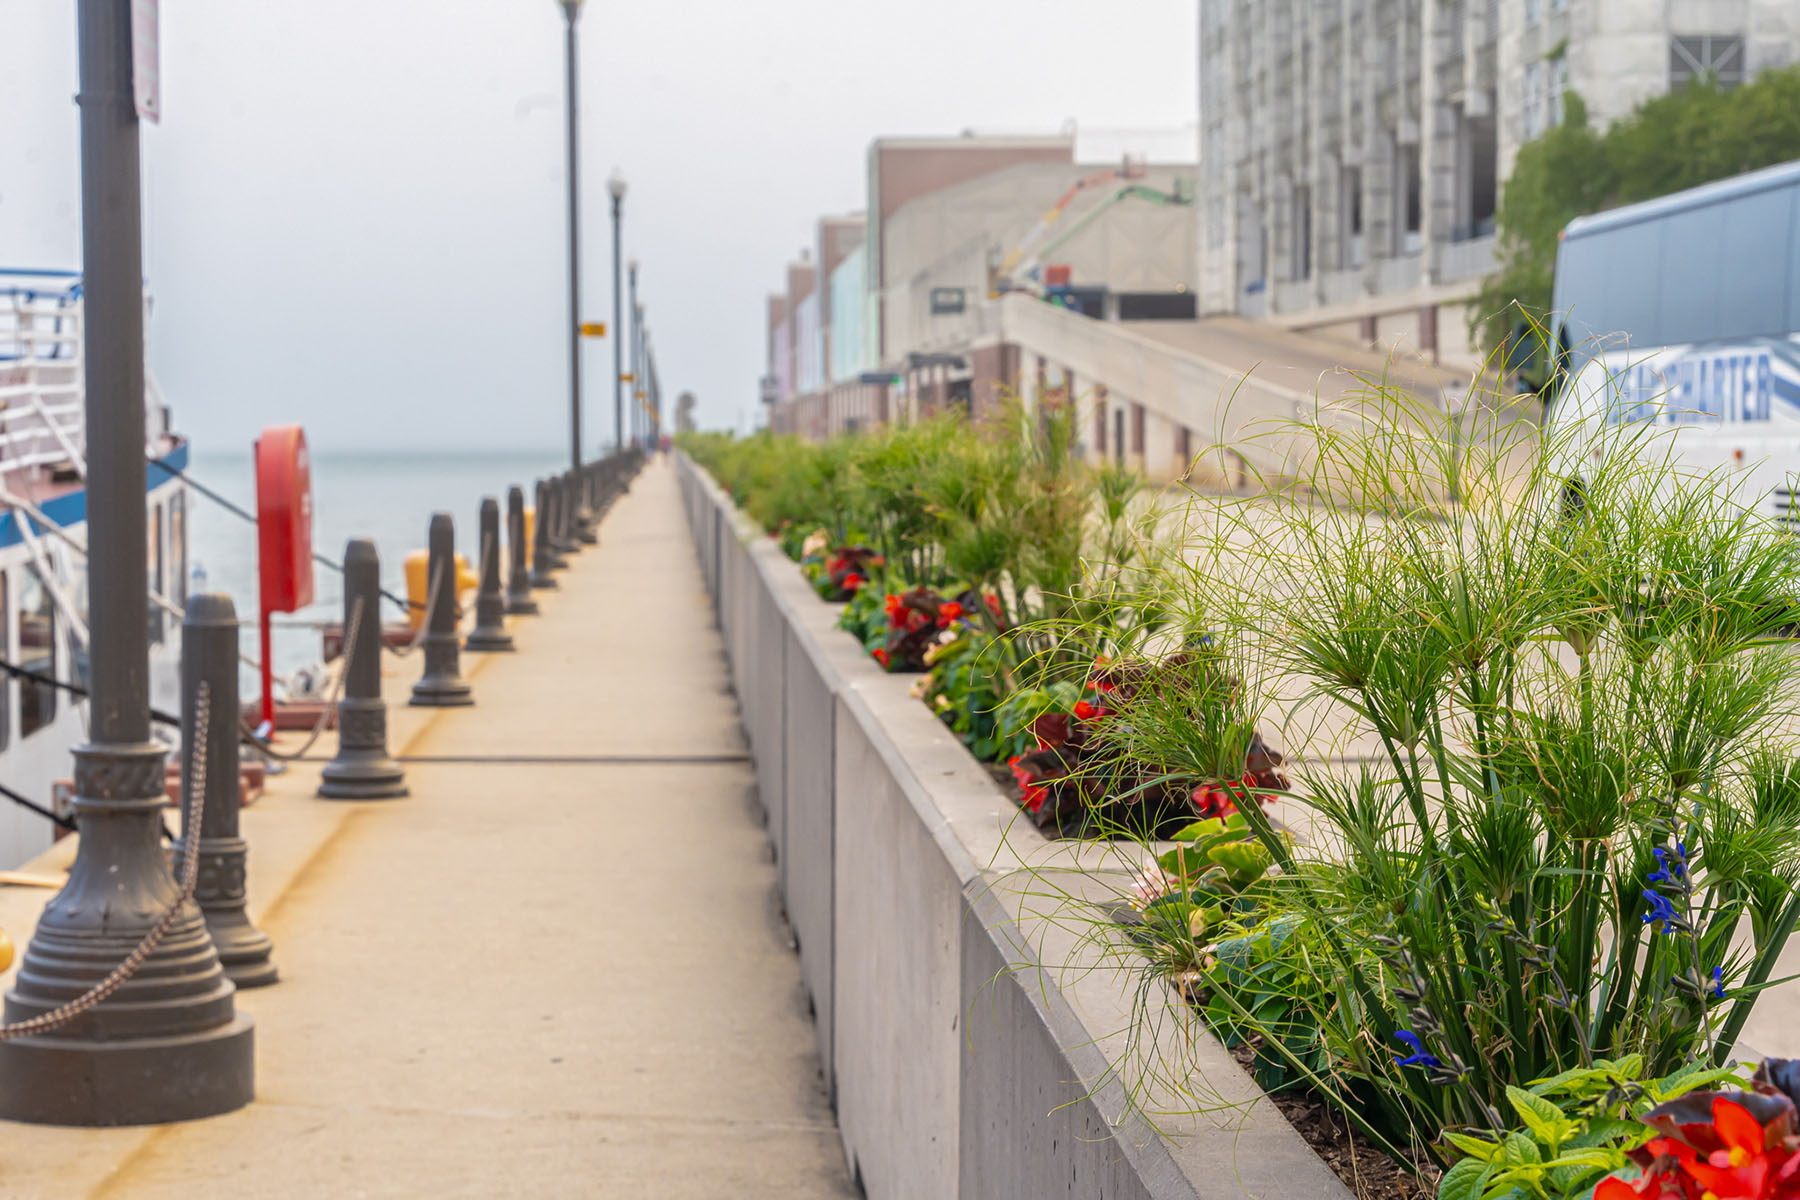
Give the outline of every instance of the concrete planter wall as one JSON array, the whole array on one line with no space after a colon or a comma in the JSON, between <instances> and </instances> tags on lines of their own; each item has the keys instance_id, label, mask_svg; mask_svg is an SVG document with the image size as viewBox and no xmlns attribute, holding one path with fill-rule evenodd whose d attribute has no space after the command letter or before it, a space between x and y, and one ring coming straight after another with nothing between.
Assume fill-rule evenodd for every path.
<instances>
[{"instance_id":1,"label":"concrete planter wall","mask_svg":"<svg viewBox=\"0 0 1800 1200\"><path fill-rule=\"evenodd\" d=\"M794 564L691 461L679 458L682 493L751 743L782 890L817 1020L820 1053L848 1157L871 1200L1037 1200L1056 1195L1134 1198L1350 1197L1350 1193L1261 1095L1240 1067L1157 987L1150 1019L1134 1031L1131 1002L1139 981L1070 920L1070 900L1115 895L1127 866L1104 848L1046 841L949 732L907 691L911 678L885 675L835 623L838 609L819 600Z\"/></svg>"}]
</instances>

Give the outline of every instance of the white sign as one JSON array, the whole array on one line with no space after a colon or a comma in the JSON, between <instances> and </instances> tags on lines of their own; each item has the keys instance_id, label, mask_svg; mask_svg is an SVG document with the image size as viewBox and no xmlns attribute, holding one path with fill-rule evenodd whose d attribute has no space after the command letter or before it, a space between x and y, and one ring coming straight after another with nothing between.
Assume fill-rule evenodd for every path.
<instances>
[{"instance_id":1,"label":"white sign","mask_svg":"<svg viewBox=\"0 0 1800 1200\"><path fill-rule=\"evenodd\" d=\"M161 113L160 90L158 15L159 0L132 0L133 76L136 110L141 119L159 123Z\"/></svg>"}]
</instances>

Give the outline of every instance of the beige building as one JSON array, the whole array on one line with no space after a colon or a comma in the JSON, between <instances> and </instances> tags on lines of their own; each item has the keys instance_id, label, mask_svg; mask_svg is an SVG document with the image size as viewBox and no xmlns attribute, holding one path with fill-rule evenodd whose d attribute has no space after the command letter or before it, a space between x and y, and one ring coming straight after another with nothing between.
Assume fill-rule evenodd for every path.
<instances>
[{"instance_id":1,"label":"beige building","mask_svg":"<svg viewBox=\"0 0 1800 1200\"><path fill-rule=\"evenodd\" d=\"M1200 0L1201 183L1199 292L1202 313L1240 313L1380 346L1404 345L1454 361L1468 359L1464 305L1494 261L1493 219L1500 189L1520 146L1561 120L1565 91L1579 93L1596 124L1614 121L1642 100L1707 71L1732 85L1758 70L1793 62L1800 44L1800 0Z\"/></svg>"}]
</instances>

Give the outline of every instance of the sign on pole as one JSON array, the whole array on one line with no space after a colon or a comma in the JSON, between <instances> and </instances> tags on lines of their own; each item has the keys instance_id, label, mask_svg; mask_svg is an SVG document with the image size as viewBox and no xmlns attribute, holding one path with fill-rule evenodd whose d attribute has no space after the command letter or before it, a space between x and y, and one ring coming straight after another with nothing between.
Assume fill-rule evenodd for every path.
<instances>
[{"instance_id":1,"label":"sign on pole","mask_svg":"<svg viewBox=\"0 0 1800 1200\"><path fill-rule=\"evenodd\" d=\"M141 119L159 123L161 112L159 58L159 0L132 0L133 79L136 111Z\"/></svg>"},{"instance_id":2,"label":"sign on pole","mask_svg":"<svg viewBox=\"0 0 1800 1200\"><path fill-rule=\"evenodd\" d=\"M603 338L606 334L606 326L604 322L584 322L579 324L579 331L582 336L592 338Z\"/></svg>"}]
</instances>

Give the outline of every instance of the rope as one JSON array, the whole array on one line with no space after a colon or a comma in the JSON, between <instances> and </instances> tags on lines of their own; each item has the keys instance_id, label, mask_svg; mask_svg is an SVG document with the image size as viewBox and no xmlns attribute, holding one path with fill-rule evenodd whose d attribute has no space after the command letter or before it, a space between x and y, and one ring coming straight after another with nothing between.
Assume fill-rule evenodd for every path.
<instances>
[{"instance_id":1,"label":"rope","mask_svg":"<svg viewBox=\"0 0 1800 1200\"><path fill-rule=\"evenodd\" d=\"M263 753L272 758L287 761L298 760L308 752L321 736L336 708L352 664L357 635L363 613L364 598L360 595L354 598L345 641L344 664L334 680L331 693L307 741L296 751L289 752L276 749L271 742L257 737L252 731L247 738Z\"/></svg>"},{"instance_id":2,"label":"rope","mask_svg":"<svg viewBox=\"0 0 1800 1200\"><path fill-rule=\"evenodd\" d=\"M139 970L191 901L197 886L199 865L198 840L205 790L207 755L207 736L210 713L210 687L204 680L196 690L195 737L191 751L194 757L183 827L188 843L184 848L179 896L127 957L90 991L38 1017L0 1026L0 1041L49 1032L70 1022L104 1002Z\"/></svg>"},{"instance_id":3,"label":"rope","mask_svg":"<svg viewBox=\"0 0 1800 1200\"><path fill-rule=\"evenodd\" d=\"M226 497L194 479L183 470L169 463L164 457L151 456L150 461L241 519L253 525L259 524L256 516ZM383 588L379 593L385 598L409 611L420 606L408 598L403 598ZM316 551L312 555L315 562L341 575L344 571L343 565Z\"/></svg>"},{"instance_id":4,"label":"rope","mask_svg":"<svg viewBox=\"0 0 1800 1200\"><path fill-rule=\"evenodd\" d=\"M76 829L76 824L73 820L59 815L52 810L35 802L4 785L0 785L0 796L12 801L51 821L60 827L72 831Z\"/></svg>"},{"instance_id":5,"label":"rope","mask_svg":"<svg viewBox=\"0 0 1800 1200\"><path fill-rule=\"evenodd\" d=\"M435 573L432 577L420 624L409 642L403 647L391 647L389 651L399 658L404 658L416 651L429 631L432 619L438 602L441 597L441 585L446 575L454 575L456 570L454 558L449 563L450 571Z\"/></svg>"}]
</instances>

